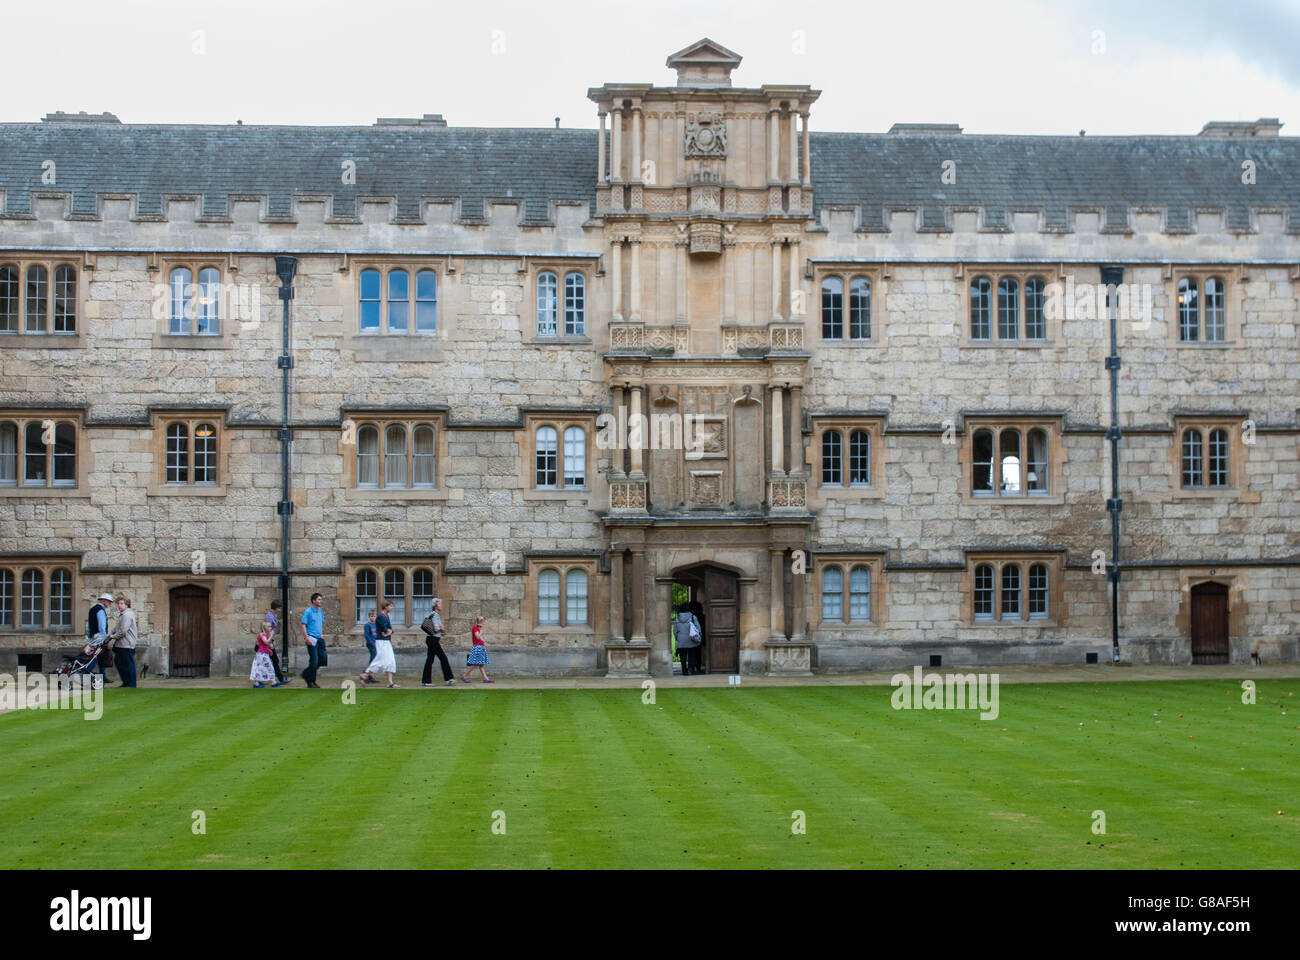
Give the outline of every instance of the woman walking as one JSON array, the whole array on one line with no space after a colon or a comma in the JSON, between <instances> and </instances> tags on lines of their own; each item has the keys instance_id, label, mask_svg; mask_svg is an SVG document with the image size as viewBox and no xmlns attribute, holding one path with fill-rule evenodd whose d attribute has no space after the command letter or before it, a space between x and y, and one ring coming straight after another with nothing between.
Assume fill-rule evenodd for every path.
<instances>
[{"instance_id":1,"label":"woman walking","mask_svg":"<svg viewBox=\"0 0 1300 960\"><path fill-rule=\"evenodd\" d=\"M365 672L359 676L365 685L375 682L374 674L376 670L386 672L389 689L400 686L393 681L396 670L396 663L391 641L393 629L388 614L394 605L391 601L385 601L381 606L380 612L376 618L375 625L377 636L375 642L377 653Z\"/></svg>"},{"instance_id":2,"label":"woman walking","mask_svg":"<svg viewBox=\"0 0 1300 960\"><path fill-rule=\"evenodd\" d=\"M484 683L493 683L494 681L489 678L484 668L490 662L486 652L485 644L482 638L482 627L485 618L481 615L476 618L472 631L472 640L471 651L467 658L467 669L460 681L466 683L470 682L469 676L474 666L478 667Z\"/></svg>"},{"instance_id":3,"label":"woman walking","mask_svg":"<svg viewBox=\"0 0 1300 960\"><path fill-rule=\"evenodd\" d=\"M272 641L272 635L267 631L265 620L257 627L256 651L254 656L250 673L250 680L255 688L264 688L269 684L273 686L282 685L283 681L277 681L271 659L271 654L273 650Z\"/></svg>"}]
</instances>

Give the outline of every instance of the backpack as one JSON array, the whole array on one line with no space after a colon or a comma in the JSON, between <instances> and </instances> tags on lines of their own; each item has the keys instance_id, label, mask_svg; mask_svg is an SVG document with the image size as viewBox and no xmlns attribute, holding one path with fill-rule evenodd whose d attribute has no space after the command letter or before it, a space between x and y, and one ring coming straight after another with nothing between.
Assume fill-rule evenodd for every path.
<instances>
[{"instance_id":1,"label":"backpack","mask_svg":"<svg viewBox=\"0 0 1300 960\"><path fill-rule=\"evenodd\" d=\"M432 613L424 619L424 620L421 624L421 629L431 638L437 639L438 635L434 627L434 623Z\"/></svg>"}]
</instances>

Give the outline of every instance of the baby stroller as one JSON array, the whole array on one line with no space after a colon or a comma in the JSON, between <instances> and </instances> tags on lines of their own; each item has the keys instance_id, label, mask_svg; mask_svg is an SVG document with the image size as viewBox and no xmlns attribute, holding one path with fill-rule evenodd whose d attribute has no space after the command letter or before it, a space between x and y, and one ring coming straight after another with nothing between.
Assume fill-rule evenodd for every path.
<instances>
[{"instance_id":1,"label":"baby stroller","mask_svg":"<svg viewBox=\"0 0 1300 960\"><path fill-rule=\"evenodd\" d=\"M94 670L100 657L106 654L110 639L108 634L100 633L91 638L82 649L73 655L65 655L63 662L53 673L57 687L61 687L65 677L71 688L73 676L90 677L92 687L99 685L94 675ZM103 679L101 675L99 682Z\"/></svg>"}]
</instances>

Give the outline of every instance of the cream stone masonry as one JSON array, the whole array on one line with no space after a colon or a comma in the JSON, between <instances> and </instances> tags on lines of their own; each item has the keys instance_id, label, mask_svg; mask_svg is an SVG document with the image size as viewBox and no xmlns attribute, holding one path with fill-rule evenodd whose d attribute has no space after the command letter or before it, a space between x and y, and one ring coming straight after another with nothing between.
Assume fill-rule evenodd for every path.
<instances>
[{"instance_id":1,"label":"cream stone masonry","mask_svg":"<svg viewBox=\"0 0 1300 960\"><path fill-rule=\"evenodd\" d=\"M609 83L590 89L595 130L493 130L385 122L369 128L123 126L107 123L0 124L0 263L22 271L13 289L0 273L0 670L36 654L48 669L83 630L88 603L105 588L131 594L151 674L200 655L214 674L248 669L249 626L279 594L281 308L274 256L298 257L291 312L290 636L311 592L323 593L332 664L351 670L365 656L356 619L359 577L399 570L404 619L394 637L403 672L423 662L419 604L441 596L452 656L466 652L473 617L483 615L494 670L509 673L663 675L673 670L669 626L674 584L700 605L709 671L787 673L891 666L1109 660L1110 330L1101 267L1119 267L1135 311L1118 319L1121 530L1120 652L1137 663L1300 658L1300 212L1282 185L1300 178L1300 142L1269 127L1249 138L1007 138L898 127L886 135L813 131L819 91L802 84L732 85L742 57L706 37L668 57L673 84ZM13 144L117 157L183 137L223 160L201 170L122 162L88 174L85 192L35 183ZM971 614L976 566L1017 562L1025 578L1038 557L1049 567L1049 617L986 621ZM1021 452L992 461L995 478L1026 485L1028 431L1047 430L1048 492L985 496L971 490L976 430L1019 429ZM75 334L24 333L27 265L75 265ZM217 336L171 334L171 269L217 269ZM1181 430L1229 429L1229 485L1189 491L1180 485ZM215 425L216 483L167 483L167 424ZM1178 281L1224 281L1224 341L1179 341ZM68 484L23 483L26 470L50 472L57 451L25 430L49 421L73 428ZM70 626L23 623L24 608L47 617L52 570L67 570L74 593ZM1042 341L1025 341L1028 278L1059 294ZM971 282L989 278L991 340L971 340ZM871 338L850 337L850 283L870 281ZM998 338L999 278L1017 279L1017 341ZM823 336L823 280L840 280L842 338ZM869 483L850 482L850 435L870 435ZM870 571L870 619L850 615L852 570ZM823 483L823 436L841 434L839 479ZM365 193L333 173L347 159L370 165ZM1258 185L1236 187L1244 150L1261 162ZM1132 142L1170 163L1132 164ZM833 568L842 575L840 620L822 616L835 605ZM543 571L559 576L561 597L540 594ZM1176 179L1184 163L1219 194ZM1017 183L1004 170L1032 161L1034 174ZM956 162L957 183L940 183L944 160ZM276 178L260 166L268 155L284 159Z\"/></svg>"}]
</instances>

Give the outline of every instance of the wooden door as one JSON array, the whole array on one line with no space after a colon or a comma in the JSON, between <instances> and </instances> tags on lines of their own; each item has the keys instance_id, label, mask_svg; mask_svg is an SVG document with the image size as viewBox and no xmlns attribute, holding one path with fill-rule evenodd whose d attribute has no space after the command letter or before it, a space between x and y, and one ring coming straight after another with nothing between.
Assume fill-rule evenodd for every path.
<instances>
[{"instance_id":1,"label":"wooden door","mask_svg":"<svg viewBox=\"0 0 1300 960\"><path fill-rule=\"evenodd\" d=\"M711 673L739 673L738 628L738 580L734 573L709 567L705 572L704 583L706 621L708 626L705 638L707 654L707 671Z\"/></svg>"},{"instance_id":2,"label":"wooden door","mask_svg":"<svg viewBox=\"0 0 1300 960\"><path fill-rule=\"evenodd\" d=\"M211 651L209 593L207 589L192 584L171 589L169 630L170 642L170 677L206 677L209 672Z\"/></svg>"},{"instance_id":3,"label":"wooden door","mask_svg":"<svg viewBox=\"0 0 1300 960\"><path fill-rule=\"evenodd\" d=\"M1228 589L1226 585L1210 582L1196 585L1191 592L1191 643L1193 664L1229 664Z\"/></svg>"}]
</instances>

